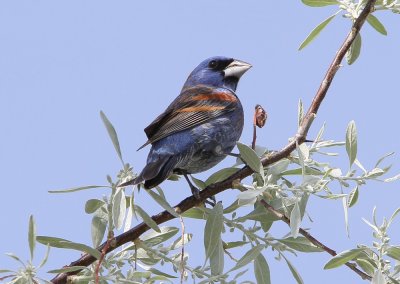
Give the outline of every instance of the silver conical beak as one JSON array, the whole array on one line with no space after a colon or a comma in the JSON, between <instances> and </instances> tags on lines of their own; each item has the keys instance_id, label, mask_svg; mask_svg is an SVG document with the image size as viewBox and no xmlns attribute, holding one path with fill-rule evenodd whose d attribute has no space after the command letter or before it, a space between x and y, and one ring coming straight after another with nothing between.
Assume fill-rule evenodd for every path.
<instances>
[{"instance_id":1,"label":"silver conical beak","mask_svg":"<svg viewBox=\"0 0 400 284\"><path fill-rule=\"evenodd\" d=\"M237 60L235 60L227 66L224 71L225 77L235 77L239 79L244 73L252 67L252 65L243 61Z\"/></svg>"}]
</instances>

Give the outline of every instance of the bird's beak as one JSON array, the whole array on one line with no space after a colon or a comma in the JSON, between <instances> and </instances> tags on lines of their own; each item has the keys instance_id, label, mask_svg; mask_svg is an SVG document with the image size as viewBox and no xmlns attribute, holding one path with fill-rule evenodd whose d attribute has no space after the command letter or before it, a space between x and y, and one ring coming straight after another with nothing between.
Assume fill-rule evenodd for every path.
<instances>
[{"instance_id":1,"label":"bird's beak","mask_svg":"<svg viewBox=\"0 0 400 284\"><path fill-rule=\"evenodd\" d=\"M229 64L224 70L225 77L235 77L239 79L244 73L252 67L252 65L243 61L237 60L235 60Z\"/></svg>"}]
</instances>

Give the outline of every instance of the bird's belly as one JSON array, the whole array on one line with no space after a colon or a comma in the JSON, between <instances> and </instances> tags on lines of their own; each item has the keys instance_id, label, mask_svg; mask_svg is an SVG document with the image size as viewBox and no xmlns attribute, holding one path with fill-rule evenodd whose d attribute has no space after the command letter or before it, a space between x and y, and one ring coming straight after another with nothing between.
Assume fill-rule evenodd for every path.
<instances>
[{"instance_id":1,"label":"bird's belly","mask_svg":"<svg viewBox=\"0 0 400 284\"><path fill-rule=\"evenodd\" d=\"M232 120L232 116L226 116L214 120L197 126L190 130L190 134L194 141L190 152L182 161L178 167L177 172L182 170L188 173L196 173L208 170L220 162L232 151L240 137L244 124L237 120ZM232 121L236 121L238 123L232 123Z\"/></svg>"}]
</instances>

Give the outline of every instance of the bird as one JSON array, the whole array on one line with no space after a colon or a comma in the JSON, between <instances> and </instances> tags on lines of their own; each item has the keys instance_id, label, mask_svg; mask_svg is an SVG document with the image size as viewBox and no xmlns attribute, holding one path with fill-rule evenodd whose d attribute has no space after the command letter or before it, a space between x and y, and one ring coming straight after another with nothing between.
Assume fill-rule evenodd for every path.
<instances>
[{"instance_id":1,"label":"bird","mask_svg":"<svg viewBox=\"0 0 400 284\"><path fill-rule=\"evenodd\" d=\"M244 122L244 113L240 100L235 93L240 77L253 66L243 61L223 56L214 56L203 61L191 72L183 86L180 93L165 110L162 114L146 127L144 131L148 139L138 150L150 144L151 148L149 152L146 165L136 178L118 185L120 187L144 183L144 189L150 189L156 187L173 174L183 175L188 183L193 195L199 200L199 189L190 182L189 175L205 171L215 166L231 153L242 133Z\"/></svg>"}]
</instances>

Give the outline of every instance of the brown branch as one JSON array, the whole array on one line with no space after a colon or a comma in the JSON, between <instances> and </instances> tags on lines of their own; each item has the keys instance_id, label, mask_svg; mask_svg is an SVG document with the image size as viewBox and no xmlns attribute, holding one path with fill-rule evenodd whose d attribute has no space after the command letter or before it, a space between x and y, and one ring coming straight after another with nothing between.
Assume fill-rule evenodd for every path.
<instances>
[{"instance_id":1,"label":"brown branch","mask_svg":"<svg viewBox=\"0 0 400 284\"><path fill-rule=\"evenodd\" d=\"M364 9L352 26L351 30L333 60L302 122L294 139L287 145L279 151L271 154L261 160L262 164L266 166L270 165L288 156L296 147L296 143L300 144L305 141L309 129L327 92L334 77L345 55L364 23L368 15L373 9L376 0L369 0L366 4ZM179 213L182 213L211 197L227 189L232 188L232 183L237 180L241 180L254 173L247 165L235 173L223 181L210 185L200 192L200 198L199 200L192 196L188 197L175 206L175 210ZM138 238L145 232L150 229L145 223L141 223L128 231L123 233L115 238L115 245L105 248L107 242L102 244L97 250L101 251L105 250L108 253L121 246ZM332 255L336 255L335 251L327 247L310 235L307 231L300 229L300 233L314 244L323 249L328 253ZM68 266L88 266L97 260L89 254L85 254L80 258L72 263ZM164 211L151 217L158 225L175 218L168 211ZM60 273L50 281L55 284L62 284L67 283L67 276L79 273L79 271ZM371 280L370 276L357 269L354 264L350 263L345 264L364 279ZM285 219L282 214L266 205L269 211L281 214L281 220L288 224L291 222Z\"/></svg>"}]
</instances>

